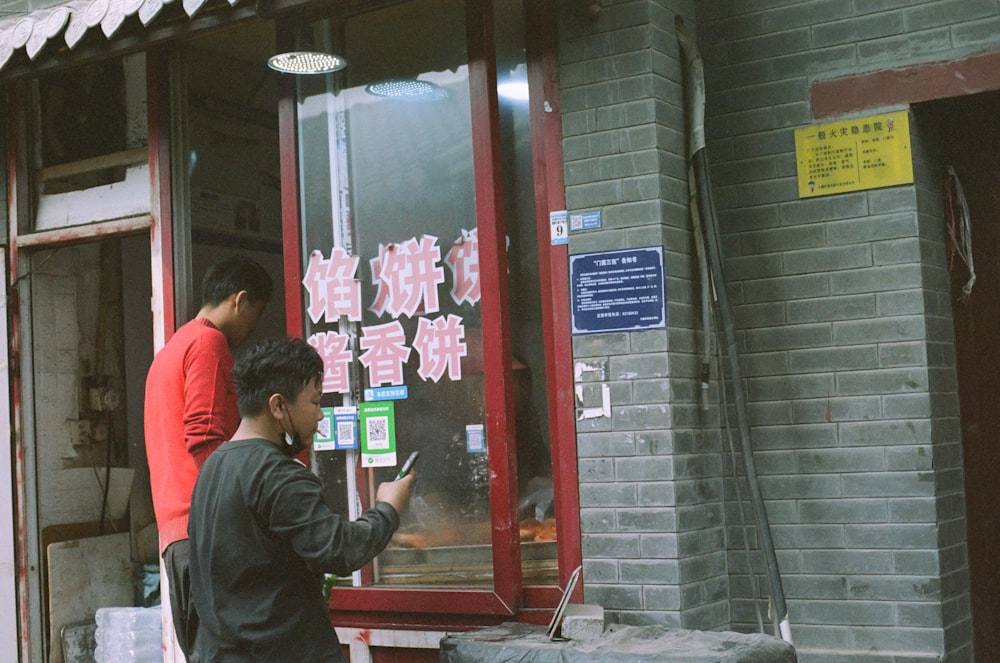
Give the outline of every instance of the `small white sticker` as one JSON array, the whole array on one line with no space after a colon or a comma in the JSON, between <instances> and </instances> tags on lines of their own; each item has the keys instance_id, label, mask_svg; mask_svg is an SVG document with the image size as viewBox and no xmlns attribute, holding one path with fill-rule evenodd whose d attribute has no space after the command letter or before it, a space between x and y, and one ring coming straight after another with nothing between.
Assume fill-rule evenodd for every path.
<instances>
[{"instance_id":1,"label":"small white sticker","mask_svg":"<svg viewBox=\"0 0 1000 663\"><path fill-rule=\"evenodd\" d=\"M480 453L486 451L485 440L485 434L484 425L466 425L466 437L467 451L470 453Z\"/></svg>"},{"instance_id":2,"label":"small white sticker","mask_svg":"<svg viewBox=\"0 0 1000 663\"><path fill-rule=\"evenodd\" d=\"M551 245L568 244L568 219L566 210L550 212L550 221Z\"/></svg>"}]
</instances>

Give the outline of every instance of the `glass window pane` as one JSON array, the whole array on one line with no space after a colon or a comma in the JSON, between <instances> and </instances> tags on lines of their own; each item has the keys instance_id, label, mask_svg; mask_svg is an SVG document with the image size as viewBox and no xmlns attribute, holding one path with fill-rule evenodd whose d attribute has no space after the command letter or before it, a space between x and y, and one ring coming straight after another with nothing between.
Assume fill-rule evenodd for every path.
<instances>
[{"instance_id":1,"label":"glass window pane","mask_svg":"<svg viewBox=\"0 0 1000 663\"><path fill-rule=\"evenodd\" d=\"M505 220L508 237L510 316L514 362L514 394L522 565L525 585L558 584L555 519L549 434L538 232L536 220L525 47L523 7L521 3L497 0L494 4L497 39L497 78L504 179Z\"/></svg>"},{"instance_id":2,"label":"glass window pane","mask_svg":"<svg viewBox=\"0 0 1000 663\"><path fill-rule=\"evenodd\" d=\"M173 157L175 172L173 196L173 220L175 228L175 275L185 275L174 290L179 325L194 317L200 307L200 282L209 266L223 255L238 250L247 254L262 264L275 281L272 297L256 331L237 349L237 355L253 347L261 337L285 335L280 189L280 159L277 113L277 88L272 72L262 65L274 49L273 26L266 22L253 22L184 41L173 64L176 83L173 118Z\"/></svg>"},{"instance_id":3,"label":"glass window pane","mask_svg":"<svg viewBox=\"0 0 1000 663\"><path fill-rule=\"evenodd\" d=\"M332 503L355 516L360 507L350 496L357 490L369 503L378 482L389 480L412 449L422 451L413 498L399 532L370 575L355 574L353 584L492 586L492 560L480 319L476 217L464 7L458 0L434 0L409 3L351 18L343 25L342 53L350 64L337 74L300 80L298 101L305 261L306 336L324 353L328 372L325 390L332 405L392 404L397 446L395 460L381 468L374 454L340 450L314 452L314 465L326 486ZM330 48L331 28L318 23L310 36L313 48ZM377 389L396 391L405 385L406 397L379 402ZM359 280L359 306L348 295L351 278Z\"/></svg>"}]
</instances>

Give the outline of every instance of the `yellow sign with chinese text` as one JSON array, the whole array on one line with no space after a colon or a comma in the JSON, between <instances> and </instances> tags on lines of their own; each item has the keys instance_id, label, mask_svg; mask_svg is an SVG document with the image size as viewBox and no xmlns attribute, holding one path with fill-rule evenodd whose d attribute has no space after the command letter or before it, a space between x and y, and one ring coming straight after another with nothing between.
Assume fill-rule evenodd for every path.
<instances>
[{"instance_id":1,"label":"yellow sign with chinese text","mask_svg":"<svg viewBox=\"0 0 1000 663\"><path fill-rule=\"evenodd\" d=\"M907 110L896 112L843 121L818 124L795 130L798 187L800 198L812 197L913 183L912 155Z\"/></svg>"}]
</instances>

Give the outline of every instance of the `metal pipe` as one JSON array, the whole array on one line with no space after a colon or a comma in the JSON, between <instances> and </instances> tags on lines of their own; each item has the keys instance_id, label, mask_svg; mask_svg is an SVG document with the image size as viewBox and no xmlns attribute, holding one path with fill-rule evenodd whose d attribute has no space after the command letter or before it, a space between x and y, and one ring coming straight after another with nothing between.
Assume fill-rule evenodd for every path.
<instances>
[{"instance_id":1,"label":"metal pipe","mask_svg":"<svg viewBox=\"0 0 1000 663\"><path fill-rule=\"evenodd\" d=\"M705 249L720 314L729 364L743 464L770 582L773 603L781 638L788 642L792 642L786 603L769 523L753 459L745 398L735 337L732 306L729 300L724 275L717 217L710 181L705 143L704 120L705 92L702 62L693 39L685 32L682 20L678 15L675 20L675 29L684 57L685 80L691 123L689 130L689 170L694 173L697 194L696 198L704 239Z\"/></svg>"}]
</instances>

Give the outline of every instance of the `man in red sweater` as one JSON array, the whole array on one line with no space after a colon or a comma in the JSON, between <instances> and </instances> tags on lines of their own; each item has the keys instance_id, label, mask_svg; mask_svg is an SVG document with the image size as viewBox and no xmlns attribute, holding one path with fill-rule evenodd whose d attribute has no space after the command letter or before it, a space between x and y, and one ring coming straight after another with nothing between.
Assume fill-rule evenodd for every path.
<instances>
[{"instance_id":1,"label":"man in red sweater","mask_svg":"<svg viewBox=\"0 0 1000 663\"><path fill-rule=\"evenodd\" d=\"M240 420L232 374L234 360L232 352L253 333L272 291L272 279L260 265L244 255L236 254L211 265L202 282L202 306L196 317L178 329L154 358L147 376L144 413L145 442L161 557L161 578L168 591L160 591L164 614L164 644L168 654L173 650L173 636L187 659L197 630L197 617L189 600L188 558L189 550L187 527L192 492L200 468L207 457L236 431Z\"/></svg>"}]
</instances>

